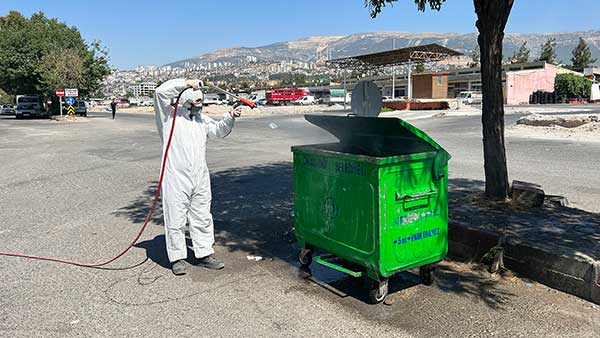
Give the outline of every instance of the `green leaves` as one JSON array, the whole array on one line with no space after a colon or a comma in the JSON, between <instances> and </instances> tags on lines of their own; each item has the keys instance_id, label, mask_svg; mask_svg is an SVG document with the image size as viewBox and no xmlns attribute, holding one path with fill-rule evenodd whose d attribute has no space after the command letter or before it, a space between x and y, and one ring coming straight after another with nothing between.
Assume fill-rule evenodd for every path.
<instances>
[{"instance_id":1,"label":"green leaves","mask_svg":"<svg viewBox=\"0 0 600 338\"><path fill-rule=\"evenodd\" d=\"M584 39L580 37L578 46L572 51L572 56L571 60L572 64L571 69L575 70L580 72L589 67L597 61L597 59L593 58L591 52Z\"/></svg>"},{"instance_id":2,"label":"green leaves","mask_svg":"<svg viewBox=\"0 0 600 338\"><path fill-rule=\"evenodd\" d=\"M11 11L6 17L0 17L0 79L0 87L9 94L31 94L36 93L52 97L54 90L71 86L79 88L82 96L89 95L98 89L103 78L110 73L107 51L101 49L100 44L95 41L88 45L83 39L76 27L71 27L54 19L48 19L42 12L34 13L29 20L17 12Z\"/></svg>"},{"instance_id":3,"label":"green leaves","mask_svg":"<svg viewBox=\"0 0 600 338\"><path fill-rule=\"evenodd\" d=\"M527 48L526 44L528 43L525 41L522 45L518 51L516 51L510 59L511 64L512 63L525 63L529 61L530 52L529 48Z\"/></svg>"},{"instance_id":4,"label":"green leaves","mask_svg":"<svg viewBox=\"0 0 600 338\"><path fill-rule=\"evenodd\" d=\"M539 59L540 61L544 61L551 64L556 64L556 53L555 49L556 45L556 39L554 38L550 38L542 45L542 49L541 54Z\"/></svg>"},{"instance_id":5,"label":"green leaves","mask_svg":"<svg viewBox=\"0 0 600 338\"><path fill-rule=\"evenodd\" d=\"M591 93L591 81L583 77L573 74L558 74L555 79L555 83L554 87L555 91L559 96L567 98L589 98Z\"/></svg>"},{"instance_id":6,"label":"green leaves","mask_svg":"<svg viewBox=\"0 0 600 338\"><path fill-rule=\"evenodd\" d=\"M382 8L389 4L392 6L394 2L398 1L400 0L365 0L365 5L369 10L372 18L375 18L382 10ZM427 4L433 10L440 11L441 7L445 0L413 0L417 6L419 11L425 11Z\"/></svg>"}]
</instances>

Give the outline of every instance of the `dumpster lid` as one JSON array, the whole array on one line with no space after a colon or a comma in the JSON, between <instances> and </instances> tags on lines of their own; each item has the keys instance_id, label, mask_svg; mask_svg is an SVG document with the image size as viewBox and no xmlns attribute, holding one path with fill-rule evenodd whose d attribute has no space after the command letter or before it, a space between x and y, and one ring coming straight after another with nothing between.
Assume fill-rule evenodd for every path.
<instances>
[{"instance_id":1,"label":"dumpster lid","mask_svg":"<svg viewBox=\"0 0 600 338\"><path fill-rule=\"evenodd\" d=\"M450 156L444 149L424 132L399 118L385 118L350 116L327 116L305 115L306 120L319 127L326 130L338 138L344 147L344 151L368 156L383 157L394 156L426 152L436 152L444 158L446 163Z\"/></svg>"}]
</instances>

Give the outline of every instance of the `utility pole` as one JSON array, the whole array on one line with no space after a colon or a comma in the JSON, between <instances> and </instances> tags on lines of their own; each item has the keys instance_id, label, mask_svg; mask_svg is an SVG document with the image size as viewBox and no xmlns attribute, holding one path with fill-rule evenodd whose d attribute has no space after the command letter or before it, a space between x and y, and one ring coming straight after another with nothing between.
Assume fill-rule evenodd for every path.
<instances>
[{"instance_id":1,"label":"utility pole","mask_svg":"<svg viewBox=\"0 0 600 338\"><path fill-rule=\"evenodd\" d=\"M407 92L408 101L412 101L412 61L409 57L408 68L408 89L407 87L408 94Z\"/></svg>"},{"instance_id":2,"label":"utility pole","mask_svg":"<svg viewBox=\"0 0 600 338\"><path fill-rule=\"evenodd\" d=\"M392 66L392 100L396 99L395 98L395 89L396 71L396 65ZM393 40L393 50L395 50L395 37Z\"/></svg>"},{"instance_id":3,"label":"utility pole","mask_svg":"<svg viewBox=\"0 0 600 338\"><path fill-rule=\"evenodd\" d=\"M347 105L346 101L347 95L346 76L346 69L344 69L343 72L343 80L344 98L344 110L346 110L346 105Z\"/></svg>"}]
</instances>

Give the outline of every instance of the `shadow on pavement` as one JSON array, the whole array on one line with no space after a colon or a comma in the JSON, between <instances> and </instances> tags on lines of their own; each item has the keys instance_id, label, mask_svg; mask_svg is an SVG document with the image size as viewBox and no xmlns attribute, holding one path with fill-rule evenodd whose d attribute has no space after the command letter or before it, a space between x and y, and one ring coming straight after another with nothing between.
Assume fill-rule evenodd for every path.
<instances>
[{"instance_id":1,"label":"shadow on pavement","mask_svg":"<svg viewBox=\"0 0 600 338\"><path fill-rule=\"evenodd\" d=\"M540 208L521 208L505 202L493 202L483 199L484 182L475 180L459 179L451 179L449 183L449 215L451 219L474 228L479 228L496 233L503 234L510 238L535 244L535 247L554 253L558 252L569 257L584 255L590 257L596 261L600 260L600 214L588 212L577 208L566 207L547 201Z\"/></svg>"},{"instance_id":2,"label":"shadow on pavement","mask_svg":"<svg viewBox=\"0 0 600 338\"><path fill-rule=\"evenodd\" d=\"M297 267L295 242L293 234L293 222L290 213L293 208L293 184L292 165L288 161L261 165L230 169L212 174L213 212L215 226L216 244L227 248L231 252L238 251L281 260ZM447 293L467 294L481 298L488 306L495 307L502 298L495 297L498 281L492 280L481 274L466 274L444 267L436 272L440 290ZM344 275L335 276L330 270L318 267L313 264L313 275L337 289L361 301L365 301L365 280L349 278ZM115 215L128 218L133 223L143 223L156 191L156 182L152 182L151 186L138 198L128 205L118 210ZM148 257L158 264L166 268L170 267L165 250L164 234L140 243L135 246L146 249ZM420 278L413 273L405 272L394 277L390 283L391 294L411 288L420 283ZM479 185L479 181L453 180L451 184L452 190L468 190ZM162 210L160 204L152 218L154 224L162 226Z\"/></svg>"}]
</instances>

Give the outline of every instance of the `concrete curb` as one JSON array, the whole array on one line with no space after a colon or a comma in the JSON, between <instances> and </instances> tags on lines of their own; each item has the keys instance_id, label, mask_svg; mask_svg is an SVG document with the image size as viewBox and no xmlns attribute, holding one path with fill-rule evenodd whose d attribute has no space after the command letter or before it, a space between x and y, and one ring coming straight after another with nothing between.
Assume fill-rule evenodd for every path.
<instances>
[{"instance_id":1,"label":"concrete curb","mask_svg":"<svg viewBox=\"0 0 600 338\"><path fill-rule=\"evenodd\" d=\"M507 236L503 239L504 255L504 264L506 268L553 288L595 303L600 305L600 262L584 256L569 256L535 247L535 243L531 243ZM474 228L459 222L449 221L449 255L454 258L467 261L479 261L492 248L500 242L501 234Z\"/></svg>"}]
</instances>

